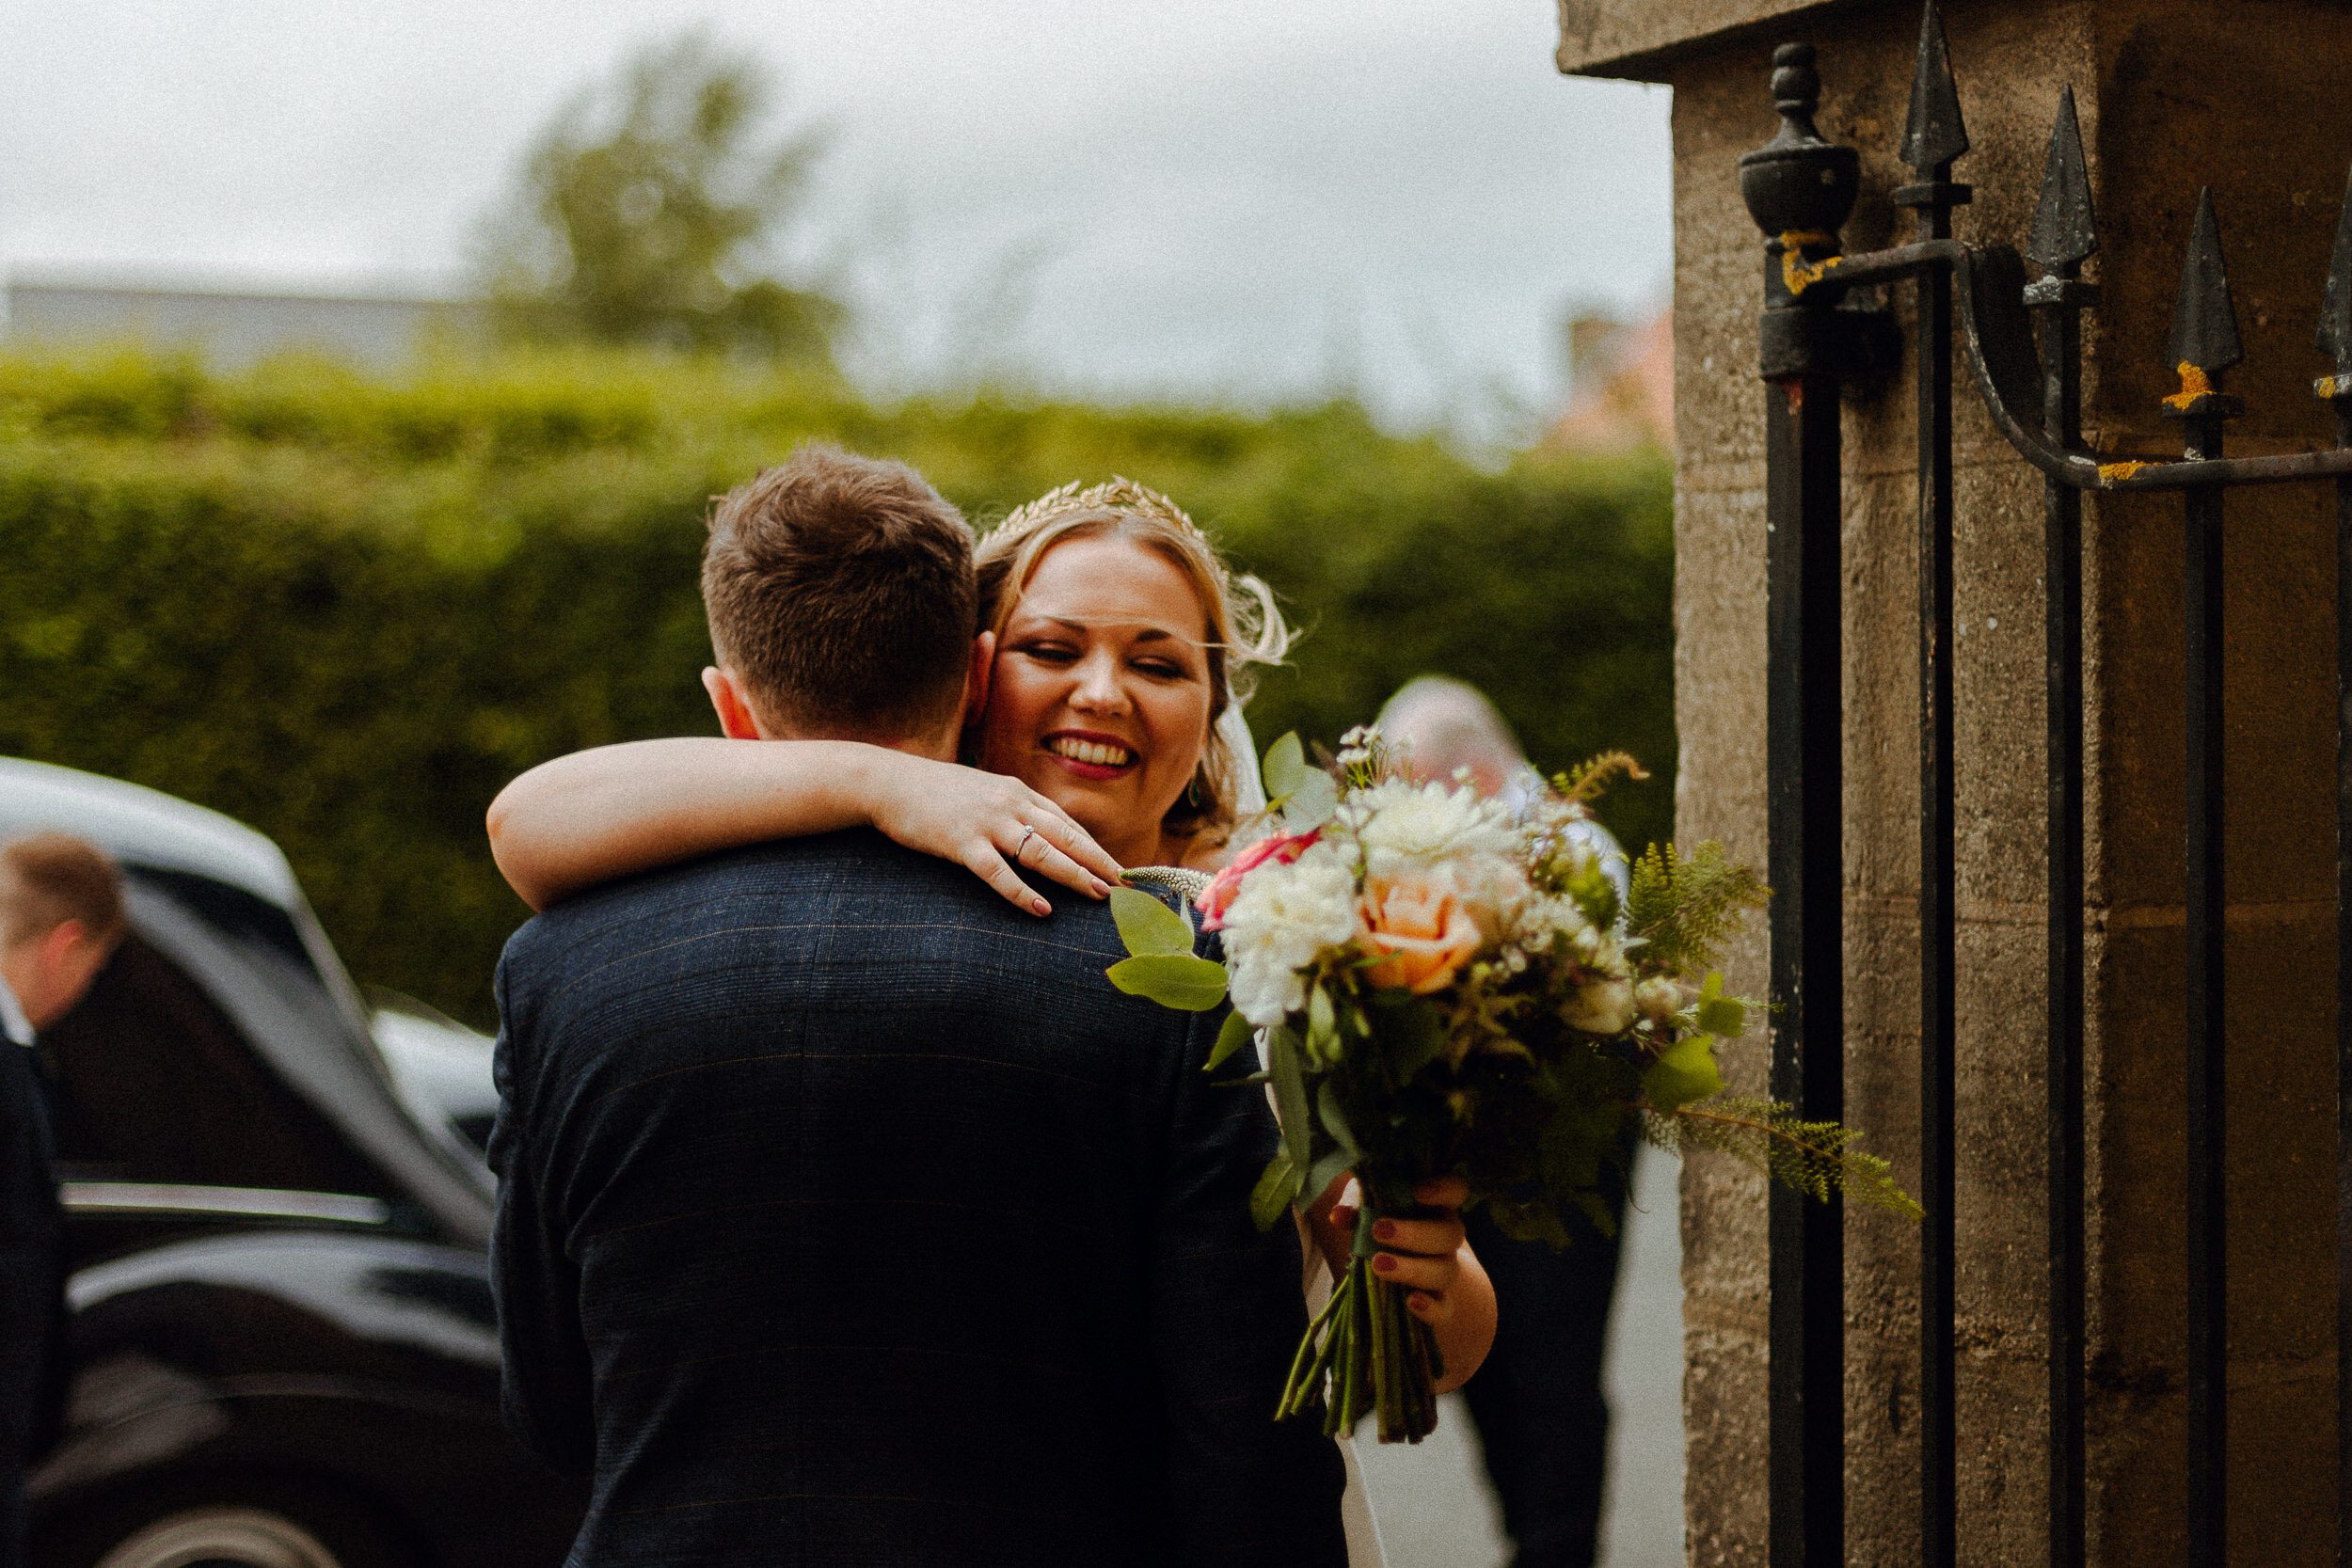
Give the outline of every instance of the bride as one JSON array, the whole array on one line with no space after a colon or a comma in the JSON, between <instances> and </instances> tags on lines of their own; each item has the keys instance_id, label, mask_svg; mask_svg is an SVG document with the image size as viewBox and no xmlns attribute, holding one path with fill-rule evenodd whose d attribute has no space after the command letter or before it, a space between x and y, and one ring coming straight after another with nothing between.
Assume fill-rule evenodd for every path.
<instances>
[{"instance_id":1,"label":"bride","mask_svg":"<svg viewBox=\"0 0 2352 1568\"><path fill-rule=\"evenodd\" d=\"M761 733L729 669L704 672L729 740L674 738L602 747L550 761L515 780L489 808L489 832L500 870L534 910L606 879L742 844L870 825L907 847L962 863L1019 908L1044 916L1051 905L1017 873L1024 869L1099 898L1126 867L1221 864L1239 818L1263 805L1249 734L1240 716L1253 665L1280 658L1289 635L1264 584L1233 577L1202 533L1166 498L1124 480L1081 491L1073 483L1020 509L978 544L979 634L961 767L860 742L803 740L742 747ZM1466 1191L1450 1179L1417 1193L1441 1218L1382 1221L1375 1270L1409 1291L1408 1308L1434 1329L1447 1370L1440 1392L1464 1383L1489 1349L1495 1324L1493 1293L1454 1213ZM1325 1269L1343 1269L1355 1225L1355 1194L1343 1177L1301 1213L1311 1292ZM1372 1560L1361 1519L1349 1519L1359 1565ZM1351 1512L1361 1505L1351 1465Z\"/></svg>"}]
</instances>

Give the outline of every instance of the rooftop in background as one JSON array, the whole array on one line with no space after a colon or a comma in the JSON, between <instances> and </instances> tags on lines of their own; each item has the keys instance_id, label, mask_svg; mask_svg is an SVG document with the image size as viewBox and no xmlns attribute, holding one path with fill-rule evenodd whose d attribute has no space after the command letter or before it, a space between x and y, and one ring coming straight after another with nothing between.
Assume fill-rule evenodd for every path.
<instances>
[{"instance_id":1,"label":"rooftop in background","mask_svg":"<svg viewBox=\"0 0 2352 1568\"><path fill-rule=\"evenodd\" d=\"M1618 454L1648 446L1672 451L1675 436L1673 396L1673 334L1671 310L1662 310L1645 325L1634 326L1598 316L1580 316L1568 325L1571 392L1568 407L1542 437L1547 448L1594 454Z\"/></svg>"},{"instance_id":2,"label":"rooftop in background","mask_svg":"<svg viewBox=\"0 0 2352 1568\"><path fill-rule=\"evenodd\" d=\"M281 353L314 352L379 371L392 369L408 359L423 340L436 332L469 332L475 306L416 294L366 296L136 286L110 281L36 281L13 279L8 284L8 339L13 344L70 345L118 341L196 352L216 370L235 370Z\"/></svg>"}]
</instances>

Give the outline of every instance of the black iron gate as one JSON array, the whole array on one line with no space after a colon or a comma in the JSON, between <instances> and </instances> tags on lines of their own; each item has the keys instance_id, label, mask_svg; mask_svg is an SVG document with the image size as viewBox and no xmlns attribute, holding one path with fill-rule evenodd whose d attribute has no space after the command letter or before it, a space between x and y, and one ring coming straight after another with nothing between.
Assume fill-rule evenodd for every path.
<instances>
[{"instance_id":1,"label":"black iron gate","mask_svg":"<svg viewBox=\"0 0 2352 1568\"><path fill-rule=\"evenodd\" d=\"M2178 490L2184 496L2187 771L2185 824L2188 1172L2188 1563L2221 1568L2226 1533L2221 518L2231 486L2331 479L2337 486L2339 605L2352 606L2352 186L2349 185L2322 302L2317 347L2334 360L2316 395L2332 401L2338 446L2330 451L2233 460L2223 456L2224 423L2243 408L2220 389L2242 353L2210 193L2201 195L2172 326L2170 356L2182 388L2163 401L2185 432L2178 462L2106 462L2080 445L2080 313L2097 302L2079 267L2096 247L2090 189L2070 88L2058 103L2044 181L2024 260L2007 245L1955 243L1951 210L1969 201L1951 165L1969 148L1934 0L1928 0L1901 156L1917 182L1891 195L1916 214L1915 242L1874 253L1842 255L1836 232L1852 210L1858 156L1819 136L1812 120L1820 87L1810 45L1784 44L1774 55L1776 136L1740 160L1741 194L1766 237L1760 372L1767 384L1769 879L1774 1030L1770 1088L1810 1118L1843 1117L1840 383L1867 373L1897 348L1890 314L1859 306L1860 287L1907 282L1917 292L1923 1560L1931 1568L1955 1561L1952 380L1955 338L1994 424L2044 475L2048 831L2049 1539L2052 1568L2084 1560L2084 887L2081 648L2081 493ZM1774 1189L1771 1207L1771 1560L1775 1568L1831 1568L1844 1560L1843 1214ZM2352 1374L2352 923L2339 921L2338 1424L2351 1440ZM2339 616L2338 911L2352 907L2352 615ZM2340 1560L2352 1563L2352 1440L2339 1442Z\"/></svg>"}]
</instances>

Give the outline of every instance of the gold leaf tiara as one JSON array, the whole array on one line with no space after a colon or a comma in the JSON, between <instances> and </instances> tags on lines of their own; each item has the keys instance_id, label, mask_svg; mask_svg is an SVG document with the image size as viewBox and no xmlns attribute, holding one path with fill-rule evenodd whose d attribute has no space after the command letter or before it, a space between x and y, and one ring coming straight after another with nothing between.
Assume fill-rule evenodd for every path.
<instances>
[{"instance_id":1,"label":"gold leaf tiara","mask_svg":"<svg viewBox=\"0 0 2352 1568\"><path fill-rule=\"evenodd\" d=\"M1227 655L1236 663L1279 663L1284 657L1293 636L1267 584L1251 573L1236 579L1214 543L1171 499L1116 474L1109 482L1083 489L1075 480L1013 511L987 536L993 547L1000 538L1006 546L1015 546L1022 535L1060 517L1087 512L1110 511L1147 516L1173 526L1196 540L1214 572L1236 637ZM1248 689L1244 684L1235 688L1246 698Z\"/></svg>"},{"instance_id":2,"label":"gold leaf tiara","mask_svg":"<svg viewBox=\"0 0 2352 1568\"><path fill-rule=\"evenodd\" d=\"M1075 480L1026 503L1010 513L990 536L1010 542L1051 520L1073 514L1100 511L1122 512L1152 517L1176 527L1199 541L1222 581L1230 577L1220 554L1203 531L1168 497L1116 474L1110 481L1083 489Z\"/></svg>"}]
</instances>

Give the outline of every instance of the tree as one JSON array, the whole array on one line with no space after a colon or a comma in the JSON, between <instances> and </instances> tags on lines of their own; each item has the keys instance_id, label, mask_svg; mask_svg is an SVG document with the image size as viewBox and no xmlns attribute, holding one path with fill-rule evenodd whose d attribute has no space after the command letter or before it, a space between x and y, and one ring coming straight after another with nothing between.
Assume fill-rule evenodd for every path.
<instances>
[{"instance_id":1,"label":"tree","mask_svg":"<svg viewBox=\"0 0 2352 1568\"><path fill-rule=\"evenodd\" d=\"M818 289L795 287L774 277L771 241L795 212L822 143L807 131L763 149L752 140L771 93L765 72L755 56L716 47L705 35L691 33L638 51L611 77L587 88L562 110L531 150L510 208L486 225L481 278L502 334L529 341L649 344L831 369L833 339L846 322L847 308Z\"/></svg>"}]
</instances>

